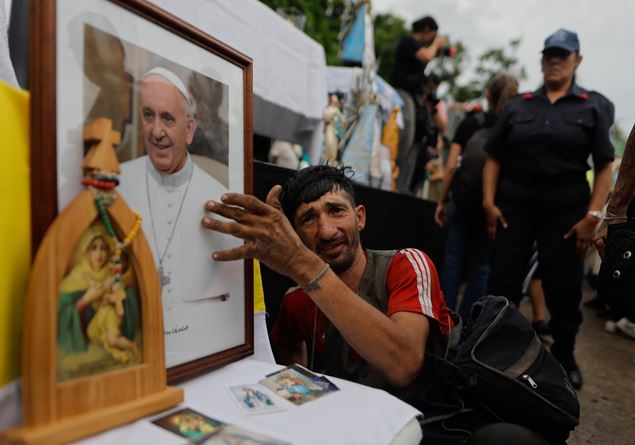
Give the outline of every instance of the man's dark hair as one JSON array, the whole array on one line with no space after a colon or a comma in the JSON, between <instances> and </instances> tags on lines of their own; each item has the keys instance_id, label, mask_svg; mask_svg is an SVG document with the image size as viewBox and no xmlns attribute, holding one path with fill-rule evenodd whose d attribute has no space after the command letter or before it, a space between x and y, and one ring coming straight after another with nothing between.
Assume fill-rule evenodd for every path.
<instances>
[{"instance_id":1,"label":"man's dark hair","mask_svg":"<svg viewBox=\"0 0 635 445\"><path fill-rule=\"evenodd\" d=\"M352 205L355 207L355 194L351 178L354 173L350 166L335 167L328 165L317 165L308 167L298 171L295 175L291 177L283 187L280 197L280 202L284 213L291 223L293 224L295 213L300 205L304 203L309 203L319 199L320 197L329 192L340 190L347 194Z\"/></svg>"},{"instance_id":2,"label":"man's dark hair","mask_svg":"<svg viewBox=\"0 0 635 445\"><path fill-rule=\"evenodd\" d=\"M419 19L412 23L412 32L430 31L430 30L434 31L438 31L438 25L434 18L430 16L426 16Z\"/></svg>"}]
</instances>

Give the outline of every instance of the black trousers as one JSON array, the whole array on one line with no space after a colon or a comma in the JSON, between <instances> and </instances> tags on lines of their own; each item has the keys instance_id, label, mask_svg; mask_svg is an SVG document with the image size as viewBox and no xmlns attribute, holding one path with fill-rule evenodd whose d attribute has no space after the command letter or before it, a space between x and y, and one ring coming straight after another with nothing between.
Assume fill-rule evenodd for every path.
<instances>
[{"instance_id":1,"label":"black trousers","mask_svg":"<svg viewBox=\"0 0 635 445\"><path fill-rule=\"evenodd\" d=\"M517 305L522 297L522 285L534 240L538 247L538 259L542 273L542 281L547 306L551 316L550 326L555 340L551 350L560 361L572 358L576 335L583 318L580 307L583 272L583 259L577 254L575 236L565 240L564 236L575 223L585 216L590 196L589 185L585 182L560 185L546 189L538 189L504 181L498 186L497 203L508 223L508 228L504 229L499 225L494 243L488 289L489 294L505 296Z\"/></svg>"}]
</instances>

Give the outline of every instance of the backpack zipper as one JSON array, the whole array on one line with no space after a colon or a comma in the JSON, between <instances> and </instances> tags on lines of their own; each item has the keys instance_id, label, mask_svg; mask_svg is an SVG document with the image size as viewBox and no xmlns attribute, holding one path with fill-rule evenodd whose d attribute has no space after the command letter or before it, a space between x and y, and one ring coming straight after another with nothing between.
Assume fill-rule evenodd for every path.
<instances>
[{"instance_id":1,"label":"backpack zipper","mask_svg":"<svg viewBox=\"0 0 635 445\"><path fill-rule=\"evenodd\" d=\"M526 374L524 374L520 377L524 380L534 389L537 389L538 386L536 382L532 379L530 375Z\"/></svg>"}]
</instances>

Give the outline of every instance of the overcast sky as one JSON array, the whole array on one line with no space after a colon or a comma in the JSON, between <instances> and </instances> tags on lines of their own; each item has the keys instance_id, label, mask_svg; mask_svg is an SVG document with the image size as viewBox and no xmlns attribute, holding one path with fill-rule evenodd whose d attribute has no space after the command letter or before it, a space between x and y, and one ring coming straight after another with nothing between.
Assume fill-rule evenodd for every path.
<instances>
[{"instance_id":1,"label":"overcast sky","mask_svg":"<svg viewBox=\"0 0 635 445\"><path fill-rule=\"evenodd\" d=\"M567 28L578 33L583 61L578 70L577 82L585 88L598 91L610 99L616 106L616 119L621 128L628 133L635 122L635 9L635 1L630 0L403 0L372 0L373 12L389 12L405 19L409 28L412 21L425 15L431 15L439 22L440 32L462 41L468 48L470 55L474 60L485 48L502 45L515 37L523 37L518 54L521 62L527 70L528 79L521 83L521 90L533 90L541 83L540 54L545 37L560 27Z\"/></svg>"}]
</instances>

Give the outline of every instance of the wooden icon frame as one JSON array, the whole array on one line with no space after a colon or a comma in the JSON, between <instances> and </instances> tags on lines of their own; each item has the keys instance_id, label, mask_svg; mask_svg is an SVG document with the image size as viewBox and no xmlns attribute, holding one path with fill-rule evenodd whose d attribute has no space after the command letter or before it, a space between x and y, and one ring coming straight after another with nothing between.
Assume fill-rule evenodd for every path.
<instances>
[{"instance_id":1,"label":"wooden icon frame","mask_svg":"<svg viewBox=\"0 0 635 445\"><path fill-rule=\"evenodd\" d=\"M140 232L132 241L128 250L131 268L136 272L141 310L141 327L142 349L140 362L117 370L106 371L60 381L57 372L57 337L60 285L67 271L67 259L72 257L78 242L89 226L99 219L92 191L84 190L56 219L47 232L33 265L26 302L23 347L23 398L24 426L18 429L7 431L7 436L31 444L55 444L68 442L174 406L183 400L182 389L167 387L163 351L162 325L161 307L157 302L159 294L158 283L152 257L145 237ZM107 211L117 233L130 233L135 223L135 217L122 199L115 199Z\"/></svg>"}]
</instances>

